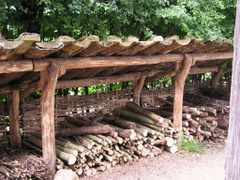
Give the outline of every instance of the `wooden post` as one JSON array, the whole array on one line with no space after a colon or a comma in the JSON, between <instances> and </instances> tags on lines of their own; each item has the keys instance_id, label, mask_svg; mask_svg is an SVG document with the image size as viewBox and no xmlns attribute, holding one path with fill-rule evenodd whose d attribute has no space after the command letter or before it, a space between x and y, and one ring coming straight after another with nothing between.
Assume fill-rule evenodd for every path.
<instances>
[{"instance_id":1,"label":"wooden post","mask_svg":"<svg viewBox=\"0 0 240 180\"><path fill-rule=\"evenodd\" d=\"M17 90L13 90L11 94L10 101L11 101L10 104L9 117L10 115L10 141L12 146L16 147L20 147L21 145L21 138L19 122L19 112L20 96L20 92Z\"/></svg>"},{"instance_id":2,"label":"wooden post","mask_svg":"<svg viewBox=\"0 0 240 180\"><path fill-rule=\"evenodd\" d=\"M40 82L42 82L40 84L42 88L41 107L41 118L42 140L42 148L43 158L49 167L49 168L51 175L52 180L55 173L56 156L55 139L55 127L54 114L55 96L55 92L58 76L59 78L60 73L60 69L57 65L53 64L51 64L45 71L41 72L40 76L41 76Z\"/></svg>"},{"instance_id":3,"label":"wooden post","mask_svg":"<svg viewBox=\"0 0 240 180\"><path fill-rule=\"evenodd\" d=\"M238 0L237 5L237 9L235 25L234 49L234 56L232 68L232 85L231 89L230 108L229 129L228 136L226 152L225 173L225 180L239 180L240 176L240 159L239 161L240 155L240 107L240 72L240 1Z\"/></svg>"},{"instance_id":4,"label":"wooden post","mask_svg":"<svg viewBox=\"0 0 240 180\"><path fill-rule=\"evenodd\" d=\"M214 72L213 78L211 84L212 88L216 89L220 84L221 78L224 73L224 69L221 65L221 68L220 66L218 70L215 74Z\"/></svg>"},{"instance_id":5,"label":"wooden post","mask_svg":"<svg viewBox=\"0 0 240 180\"><path fill-rule=\"evenodd\" d=\"M192 65L193 64L192 57L186 55L181 67L178 66L180 66L179 63L176 70L177 70L175 81L175 92L174 103L173 122L175 128L182 129L182 115L183 99L184 91L185 81L188 75Z\"/></svg>"},{"instance_id":6,"label":"wooden post","mask_svg":"<svg viewBox=\"0 0 240 180\"><path fill-rule=\"evenodd\" d=\"M145 82L146 76L141 76L141 78L136 80L134 83L133 94L134 97L133 98L135 103L139 105L140 105L141 101L141 93Z\"/></svg>"}]
</instances>

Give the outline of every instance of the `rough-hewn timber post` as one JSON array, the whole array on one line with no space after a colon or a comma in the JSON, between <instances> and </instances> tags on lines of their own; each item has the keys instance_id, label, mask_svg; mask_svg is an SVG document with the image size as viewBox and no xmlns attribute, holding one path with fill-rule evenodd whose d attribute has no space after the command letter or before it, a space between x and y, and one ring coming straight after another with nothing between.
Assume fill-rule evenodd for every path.
<instances>
[{"instance_id":1,"label":"rough-hewn timber post","mask_svg":"<svg viewBox=\"0 0 240 180\"><path fill-rule=\"evenodd\" d=\"M219 67L218 71L216 73L215 72L211 83L212 87L213 88L217 88L220 84L221 78L224 73L224 68L223 67Z\"/></svg>"},{"instance_id":2,"label":"rough-hewn timber post","mask_svg":"<svg viewBox=\"0 0 240 180\"><path fill-rule=\"evenodd\" d=\"M140 76L142 77L134 82L133 95L134 96L133 99L136 104L140 105L141 101L140 103L141 99L141 94L146 78L146 76Z\"/></svg>"},{"instance_id":3,"label":"rough-hewn timber post","mask_svg":"<svg viewBox=\"0 0 240 180\"><path fill-rule=\"evenodd\" d=\"M13 90L10 97L10 108L9 112L10 120L10 141L12 146L19 147L21 146L21 138L19 122L19 112L20 96L20 92L17 90Z\"/></svg>"},{"instance_id":4,"label":"rough-hewn timber post","mask_svg":"<svg viewBox=\"0 0 240 180\"><path fill-rule=\"evenodd\" d=\"M173 119L174 127L180 129L181 131L182 127L182 115L183 99L184 91L185 81L188 75L190 70L193 63L192 58L191 56L186 55L181 67L177 66L177 71L175 79L175 89L174 106Z\"/></svg>"},{"instance_id":5,"label":"rough-hewn timber post","mask_svg":"<svg viewBox=\"0 0 240 180\"><path fill-rule=\"evenodd\" d=\"M40 81L41 83L40 84L42 88L41 107L41 118L42 140L42 148L43 158L49 167L52 179L55 173L56 154L55 143L55 128L54 113L55 95L55 91L58 77L60 76L61 70L57 65L53 64L51 64L45 71L41 72L40 77L41 77Z\"/></svg>"},{"instance_id":6,"label":"rough-hewn timber post","mask_svg":"<svg viewBox=\"0 0 240 180\"><path fill-rule=\"evenodd\" d=\"M237 5L237 9L235 27L234 48L234 58L232 68L232 85L231 89L230 108L229 130L228 135L227 147L226 156L225 171L226 175L225 176L225 180L239 180L240 178L240 107L240 54L240 1L238 0Z\"/></svg>"}]
</instances>

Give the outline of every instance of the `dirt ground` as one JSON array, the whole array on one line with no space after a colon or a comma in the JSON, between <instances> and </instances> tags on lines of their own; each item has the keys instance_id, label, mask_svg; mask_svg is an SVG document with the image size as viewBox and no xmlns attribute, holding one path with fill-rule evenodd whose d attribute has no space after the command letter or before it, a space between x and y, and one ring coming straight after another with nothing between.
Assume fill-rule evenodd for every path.
<instances>
[{"instance_id":1,"label":"dirt ground","mask_svg":"<svg viewBox=\"0 0 240 180\"><path fill-rule=\"evenodd\" d=\"M173 154L165 153L161 156L156 158L151 158L143 159L137 162L123 166L115 167L101 174L97 175L93 177L89 177L81 178L81 180L177 180L224 180L224 161L225 157L224 146L219 144L209 148L207 148L203 154L199 154L183 153Z\"/></svg>"}]
</instances>

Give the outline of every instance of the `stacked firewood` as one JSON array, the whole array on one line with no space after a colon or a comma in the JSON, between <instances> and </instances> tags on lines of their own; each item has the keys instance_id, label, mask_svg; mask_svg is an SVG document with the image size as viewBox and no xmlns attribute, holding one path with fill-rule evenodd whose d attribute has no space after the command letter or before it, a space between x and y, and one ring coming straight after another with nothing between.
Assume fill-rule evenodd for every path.
<instances>
[{"instance_id":1,"label":"stacked firewood","mask_svg":"<svg viewBox=\"0 0 240 180\"><path fill-rule=\"evenodd\" d=\"M160 109L147 110L131 102L127 103L126 106L114 109L111 113L102 111L98 113L93 117L69 117L61 124L61 128L57 130L56 139L57 169L66 168L71 168L80 176L91 176L95 174L99 171L104 171L110 167L120 164L138 160L139 158L148 156L152 157L157 156L164 150L174 153L177 151L177 141L179 134L177 130L172 127L172 108L173 106L172 99L164 99L160 105ZM200 141L209 140L224 140L226 133L226 129L219 128L219 114L224 115L228 114L228 108L220 109L214 106L194 106L186 101L183 108L183 131L184 135L190 138L196 138ZM39 152L41 148L41 141L40 134L36 134L26 137L24 142L26 146L33 148Z\"/></svg>"},{"instance_id":2,"label":"stacked firewood","mask_svg":"<svg viewBox=\"0 0 240 180\"><path fill-rule=\"evenodd\" d=\"M208 101L207 106L199 105L195 105L191 102L184 101L183 112L183 132L187 137L192 138L198 139L201 142L206 140L217 141L224 141L226 137L227 133L228 124L229 106L225 105L220 105L212 104ZM173 103L172 98L168 98L164 100L162 100L163 104L161 106L158 110L155 109L154 111L160 114L169 119L172 119Z\"/></svg>"},{"instance_id":3,"label":"stacked firewood","mask_svg":"<svg viewBox=\"0 0 240 180\"><path fill-rule=\"evenodd\" d=\"M177 150L176 140L179 133L172 127L171 121L156 114L142 108L133 103L127 103L126 107L116 109L111 113L100 112L97 116L92 118L80 117L69 117L62 128L57 131L56 146L57 158L57 168L61 169L62 168L69 167L76 171L79 176L85 175L90 176L99 171L104 171L109 167L137 160L142 157L150 156L151 157L158 156L164 149L174 154ZM25 145L38 151L41 149L41 139L38 133L27 137L23 140Z\"/></svg>"}]
</instances>

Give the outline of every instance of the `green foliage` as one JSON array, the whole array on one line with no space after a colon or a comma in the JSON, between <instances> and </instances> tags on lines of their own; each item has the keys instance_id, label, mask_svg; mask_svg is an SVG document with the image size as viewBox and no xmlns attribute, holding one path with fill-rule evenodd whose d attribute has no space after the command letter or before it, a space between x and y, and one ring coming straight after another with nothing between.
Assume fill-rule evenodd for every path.
<instances>
[{"instance_id":1,"label":"green foliage","mask_svg":"<svg viewBox=\"0 0 240 180\"><path fill-rule=\"evenodd\" d=\"M185 136L182 136L180 140L179 145L180 149L181 149L187 152L197 153L201 153L205 150L204 149L203 145L196 140L194 139L190 139Z\"/></svg>"},{"instance_id":2,"label":"green foliage","mask_svg":"<svg viewBox=\"0 0 240 180\"><path fill-rule=\"evenodd\" d=\"M131 35L136 36L143 40L149 39L154 35L170 36L176 34L182 37L191 36L205 40L214 39L232 39L233 33L235 16L236 0L17 0L0 0L0 32L7 38L16 38L21 32L35 32L40 33L43 40L47 41L55 38L60 35L68 35L77 38L87 35L97 35L104 40L109 35L116 35L124 38ZM132 82L124 82L122 83L116 83L109 85L99 85L82 88L71 88L56 91L56 95L63 96L68 94L73 95L82 95L119 90L132 87ZM146 89L153 89L172 86L173 84L172 78L165 77L150 83L145 86ZM196 80L207 81L212 78L211 74L197 75ZM38 92L33 94L33 98L38 98L41 94ZM0 101L6 101L3 97ZM228 72L226 78L230 77ZM193 78L189 78L190 83Z\"/></svg>"},{"instance_id":3,"label":"green foliage","mask_svg":"<svg viewBox=\"0 0 240 180\"><path fill-rule=\"evenodd\" d=\"M8 98L5 96L0 95L0 104L5 103L6 103Z\"/></svg>"},{"instance_id":4,"label":"green foliage","mask_svg":"<svg viewBox=\"0 0 240 180\"><path fill-rule=\"evenodd\" d=\"M109 35L117 35L123 37L131 35L137 36L141 39L148 39L154 34L168 36L175 34L182 36L194 36L203 39L217 39L232 38L234 22L236 0L21 0L17 1L11 0L0 0L0 30L6 36L11 38L16 37L22 32L27 31L40 32L45 41L63 34L72 36L76 38L82 36L92 34L105 38Z\"/></svg>"}]
</instances>

